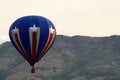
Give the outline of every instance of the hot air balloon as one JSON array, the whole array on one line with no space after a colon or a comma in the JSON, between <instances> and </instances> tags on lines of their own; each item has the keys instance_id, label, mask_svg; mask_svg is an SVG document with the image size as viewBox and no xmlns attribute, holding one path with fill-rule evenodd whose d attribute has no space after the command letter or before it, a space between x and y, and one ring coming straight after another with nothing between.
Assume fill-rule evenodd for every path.
<instances>
[{"instance_id":1,"label":"hot air balloon","mask_svg":"<svg viewBox=\"0 0 120 80\"><path fill-rule=\"evenodd\" d=\"M17 50L27 61L31 66L32 67L31 72L34 73L35 73L35 69L34 67L35 63L39 61L46 53L49 50L53 43L55 39L56 34L56 30L53 24L50 20L46 18L41 16L32 15L30 16L25 16L18 19L14 22L12 24L10 27L9 31L9 35L11 42L13 45Z\"/></svg>"}]
</instances>

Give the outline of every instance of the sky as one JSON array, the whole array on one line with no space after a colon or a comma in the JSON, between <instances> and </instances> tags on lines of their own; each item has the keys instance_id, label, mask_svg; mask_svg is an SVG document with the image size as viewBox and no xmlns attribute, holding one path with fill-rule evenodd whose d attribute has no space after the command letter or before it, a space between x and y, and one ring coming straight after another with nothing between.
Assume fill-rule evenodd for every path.
<instances>
[{"instance_id":1,"label":"sky","mask_svg":"<svg viewBox=\"0 0 120 80\"><path fill-rule=\"evenodd\" d=\"M8 36L9 29L12 23L17 19L23 16L32 15L36 15L43 16L51 20L55 26L57 31L57 34L60 35L65 35L72 36L77 35L86 36L99 37L115 35L120 35L120 0L0 0L0 42L7 41L9 41L9 34Z\"/></svg>"}]
</instances>

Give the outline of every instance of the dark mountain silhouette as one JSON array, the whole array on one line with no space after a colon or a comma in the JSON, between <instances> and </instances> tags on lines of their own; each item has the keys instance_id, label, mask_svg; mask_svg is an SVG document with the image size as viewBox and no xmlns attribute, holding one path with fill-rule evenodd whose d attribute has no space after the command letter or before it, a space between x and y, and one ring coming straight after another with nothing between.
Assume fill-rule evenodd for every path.
<instances>
[{"instance_id":1,"label":"dark mountain silhouette","mask_svg":"<svg viewBox=\"0 0 120 80\"><path fill-rule=\"evenodd\" d=\"M11 44L10 42L6 42L0 45L0 80L120 80L120 36L116 36L102 37L95 37L79 36L67 37L69 36L58 35L53 46L52 47L42 59L35 66L37 70L35 74L31 74L30 71L31 67L29 65L15 49Z\"/></svg>"}]
</instances>

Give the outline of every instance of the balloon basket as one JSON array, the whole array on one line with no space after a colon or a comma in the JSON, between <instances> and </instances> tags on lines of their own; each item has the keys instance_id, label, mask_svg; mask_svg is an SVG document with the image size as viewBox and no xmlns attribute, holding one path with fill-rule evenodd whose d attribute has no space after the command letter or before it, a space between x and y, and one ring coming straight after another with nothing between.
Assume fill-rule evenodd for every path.
<instances>
[{"instance_id":1,"label":"balloon basket","mask_svg":"<svg viewBox=\"0 0 120 80\"><path fill-rule=\"evenodd\" d=\"M35 73L36 71L37 70L33 67L35 66L32 66L31 73Z\"/></svg>"}]
</instances>

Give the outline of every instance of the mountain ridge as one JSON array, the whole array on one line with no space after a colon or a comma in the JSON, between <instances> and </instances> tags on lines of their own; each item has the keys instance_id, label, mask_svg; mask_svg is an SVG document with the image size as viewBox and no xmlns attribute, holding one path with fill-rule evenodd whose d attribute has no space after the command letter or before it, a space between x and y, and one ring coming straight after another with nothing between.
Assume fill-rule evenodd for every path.
<instances>
[{"instance_id":1,"label":"mountain ridge","mask_svg":"<svg viewBox=\"0 0 120 80\"><path fill-rule=\"evenodd\" d=\"M79 36L71 36L73 37L61 35L57 35L55 42L52 47L47 53L36 65L37 72L35 74L31 74L30 71L31 67L29 65L22 57L13 47L10 42L6 42L0 45L0 79L3 80L33 80L31 79L36 80L120 80L119 74L120 74L120 49L120 36L115 35L111 36L103 37L99 37Z\"/></svg>"}]
</instances>

